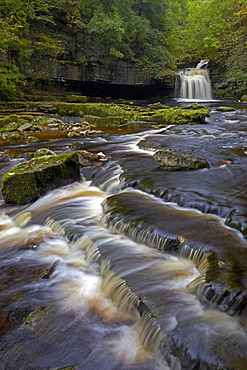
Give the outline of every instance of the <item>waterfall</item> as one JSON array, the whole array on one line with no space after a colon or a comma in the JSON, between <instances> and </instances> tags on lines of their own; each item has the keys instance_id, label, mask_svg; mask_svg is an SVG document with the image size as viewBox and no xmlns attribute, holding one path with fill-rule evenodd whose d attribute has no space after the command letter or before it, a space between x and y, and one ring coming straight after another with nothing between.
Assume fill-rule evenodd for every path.
<instances>
[{"instance_id":1,"label":"waterfall","mask_svg":"<svg viewBox=\"0 0 247 370\"><path fill-rule=\"evenodd\" d=\"M210 76L209 69L205 68L207 65L207 61L202 61L194 68L187 68L180 71L177 76L176 85L176 91L180 90L179 95L181 99L192 100L212 100L212 92Z\"/></svg>"}]
</instances>

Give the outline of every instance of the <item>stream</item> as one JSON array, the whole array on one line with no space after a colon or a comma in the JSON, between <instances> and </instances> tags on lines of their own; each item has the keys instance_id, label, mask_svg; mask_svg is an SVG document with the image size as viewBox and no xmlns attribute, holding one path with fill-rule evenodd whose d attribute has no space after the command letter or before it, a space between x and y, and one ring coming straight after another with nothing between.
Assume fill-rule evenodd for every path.
<instances>
[{"instance_id":1,"label":"stream","mask_svg":"<svg viewBox=\"0 0 247 370\"><path fill-rule=\"evenodd\" d=\"M23 161L22 153L45 147L59 153L73 148L103 154L101 162L81 167L82 181L52 191L31 204L23 206L6 205L0 197L0 302L0 370L50 370L55 369L98 370L203 370L210 369L247 370L247 242L242 232L247 225L247 108L245 103L218 102L204 103L211 111L204 125L173 125L162 128L154 128L145 123L130 127L115 128L100 136L77 138L59 138L21 145L1 145L0 152L10 154L11 161L1 163L0 174L4 173ZM209 162L209 168L192 171L163 171L153 159L153 154L162 147L190 151L203 157ZM216 256L221 275L211 278L214 282L210 284L206 272L208 268L206 257L211 251ZM215 109L222 104L236 107L232 112L220 112Z\"/></svg>"}]
</instances>

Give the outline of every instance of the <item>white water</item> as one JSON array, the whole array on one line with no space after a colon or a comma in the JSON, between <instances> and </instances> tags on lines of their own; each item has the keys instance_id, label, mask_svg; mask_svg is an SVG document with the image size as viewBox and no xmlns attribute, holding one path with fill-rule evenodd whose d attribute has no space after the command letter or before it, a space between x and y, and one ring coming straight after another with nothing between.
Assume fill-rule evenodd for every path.
<instances>
[{"instance_id":1,"label":"white water","mask_svg":"<svg viewBox=\"0 0 247 370\"><path fill-rule=\"evenodd\" d=\"M35 248L18 252L12 259L13 263L20 260L51 264L55 263L54 271L49 280L41 280L26 287L32 296L40 299L43 304L55 307L58 317L71 317L72 321L63 326L65 331L62 335L55 321L42 335L44 339L56 341L58 335L66 338L66 334L75 321L82 328L89 320L93 339L93 334L103 339L94 344L93 355L100 359L103 353L117 361L112 368L102 364L102 369L114 368L145 369L179 370L181 366L177 362L169 367L161 358L159 352L159 342L167 334L177 337L178 343L187 346L194 357L200 353L201 359L210 362L212 350L227 341L238 354L247 344L247 336L237 319L215 310L205 308L187 287L199 274L193 262L164 253L135 242L122 235L113 234L101 223L102 213L101 203L109 194L91 186L87 183L82 183L56 190L43 197L26 209L22 215L28 219L37 219L41 213L58 219L62 228L37 225L16 227L12 220L3 214L2 219L1 248L11 245L27 245L32 239L37 243ZM152 342L158 341L153 348L146 348L145 344L149 337L153 327L152 321L148 319L138 323L138 317L126 311L126 304L117 293L114 299L109 297L111 289L119 284L119 278L115 279L109 274L104 278L99 273L99 264L88 257L79 242L69 242L61 230L64 226L67 229L74 228L86 234L111 262L114 272L129 283L134 292L146 300L158 315L160 325L163 335L153 338ZM25 324L19 330L38 331L40 337L40 328L32 329L29 324ZM15 220L24 222L20 214ZM88 319L95 314L98 319ZM87 361L81 357L82 364ZM80 340L82 346L86 345ZM91 367L95 370L99 367Z\"/></svg>"},{"instance_id":2,"label":"white water","mask_svg":"<svg viewBox=\"0 0 247 370\"><path fill-rule=\"evenodd\" d=\"M11 317L15 318L15 312L23 306L32 306L31 312L41 305L46 308L47 315L33 322L30 318L16 329L14 321L12 331L0 338L1 370L39 370L61 368L72 365L78 370L181 370L179 359L168 358L166 351L160 352L159 347L160 337L155 335L156 328L161 327L163 342L166 343L166 335L174 338L180 348L187 348L193 358L197 358L210 364L224 365L231 370L245 370L245 361L247 357L247 326L245 317L232 316L209 307L200 301L195 293L199 284L205 283L193 261L176 256L150 248L145 244L135 242L122 234L118 235L105 226L101 203L110 195L120 191L119 177L122 171L121 165L113 162L102 167L100 182L94 178L97 187L86 181L55 190L44 196L13 218L7 215L8 209L1 214L0 231L1 268L8 266L13 266L8 278L21 268L25 271L23 281L18 282L15 275L9 283L10 287L1 293L3 298L10 296L10 306ZM139 154L138 171L145 170L143 159L152 158L152 153L138 149L135 144L147 135L143 133L108 140L107 145L102 150L110 146L113 154L127 163L130 158L130 153ZM125 292L130 292L122 280L125 280L133 293L140 297L155 315L154 323L158 324L153 332L153 321L145 317L142 321L136 312L128 309L129 300L123 301ZM50 278L27 280L35 266L54 266ZM92 240L96 248L89 253L89 249L83 249L78 241L70 238L71 234L84 235ZM97 250L111 263L109 274L102 273ZM215 228L211 222L206 222L208 232L215 240ZM225 226L221 237L227 246L228 231ZM118 283L123 289L123 295L114 292L114 288ZM189 228L201 237L201 231L196 226ZM147 348L151 332L154 345ZM136 197L140 197L143 192L135 191ZM159 176L159 171L155 170L152 174ZM143 202L143 215L147 211ZM205 215L204 220L211 221L209 217ZM131 189L127 189L124 193L129 194ZM207 178L203 173L203 181ZM147 199L154 198L150 194Z\"/></svg>"},{"instance_id":3,"label":"white water","mask_svg":"<svg viewBox=\"0 0 247 370\"><path fill-rule=\"evenodd\" d=\"M179 80L180 92L180 98L184 100L197 101L208 101L212 100L212 91L209 70L205 69L186 69L179 72L178 76Z\"/></svg>"}]
</instances>

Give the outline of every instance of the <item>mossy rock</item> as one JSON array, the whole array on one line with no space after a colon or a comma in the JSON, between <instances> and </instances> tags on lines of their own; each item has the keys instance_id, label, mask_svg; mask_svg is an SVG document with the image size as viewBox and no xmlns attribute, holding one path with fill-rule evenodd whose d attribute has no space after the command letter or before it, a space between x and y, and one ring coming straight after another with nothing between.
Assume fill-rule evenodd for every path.
<instances>
[{"instance_id":1,"label":"mossy rock","mask_svg":"<svg viewBox=\"0 0 247 370\"><path fill-rule=\"evenodd\" d=\"M34 142L38 142L40 140L38 138L33 136L29 136L27 139L28 142L30 143Z\"/></svg>"},{"instance_id":2,"label":"mossy rock","mask_svg":"<svg viewBox=\"0 0 247 370\"><path fill-rule=\"evenodd\" d=\"M15 122L11 122L3 126L0 130L0 132L3 132L4 133L17 131L18 129L21 125L21 123Z\"/></svg>"},{"instance_id":3,"label":"mossy rock","mask_svg":"<svg viewBox=\"0 0 247 370\"><path fill-rule=\"evenodd\" d=\"M28 121L33 121L34 120L34 116L33 115L23 114L25 115L20 115L20 118L25 120Z\"/></svg>"},{"instance_id":4,"label":"mossy rock","mask_svg":"<svg viewBox=\"0 0 247 370\"><path fill-rule=\"evenodd\" d=\"M87 101L87 97L85 96L75 95L71 95L64 98L65 103L66 102L77 103L86 103Z\"/></svg>"},{"instance_id":5,"label":"mossy rock","mask_svg":"<svg viewBox=\"0 0 247 370\"><path fill-rule=\"evenodd\" d=\"M170 149L165 149L167 150L162 150L158 151L154 154L153 159L159 163L161 168L165 170L195 170L203 168L209 168L208 162L203 158L190 152L174 150Z\"/></svg>"},{"instance_id":6,"label":"mossy rock","mask_svg":"<svg viewBox=\"0 0 247 370\"><path fill-rule=\"evenodd\" d=\"M156 103L149 104L148 107L151 109L169 109L169 107L164 105L161 103L160 102L156 102Z\"/></svg>"},{"instance_id":7,"label":"mossy rock","mask_svg":"<svg viewBox=\"0 0 247 370\"><path fill-rule=\"evenodd\" d=\"M243 95L240 99L240 101L245 102L247 102L247 95Z\"/></svg>"},{"instance_id":8,"label":"mossy rock","mask_svg":"<svg viewBox=\"0 0 247 370\"><path fill-rule=\"evenodd\" d=\"M205 123L205 118L210 116L209 111L207 108L194 109L186 109L180 108L174 107L176 108L166 109L160 109L154 114L150 117L149 121L159 123L157 124L162 124L166 125L171 124L201 124Z\"/></svg>"},{"instance_id":9,"label":"mossy rock","mask_svg":"<svg viewBox=\"0 0 247 370\"><path fill-rule=\"evenodd\" d=\"M20 134L12 134L8 136L9 141L17 141L22 139L22 135Z\"/></svg>"},{"instance_id":10,"label":"mossy rock","mask_svg":"<svg viewBox=\"0 0 247 370\"><path fill-rule=\"evenodd\" d=\"M16 115L10 115L6 117L0 119L0 127L2 127L10 123L16 122L18 118L18 116Z\"/></svg>"},{"instance_id":11,"label":"mossy rock","mask_svg":"<svg viewBox=\"0 0 247 370\"><path fill-rule=\"evenodd\" d=\"M72 153L68 154L64 154L46 157L33 158L31 161L25 164L21 164L14 168L3 176L2 183L2 194L5 202L12 204L25 204L36 200L47 192L51 190L68 184L80 180L79 159L77 153Z\"/></svg>"},{"instance_id":12,"label":"mossy rock","mask_svg":"<svg viewBox=\"0 0 247 370\"><path fill-rule=\"evenodd\" d=\"M110 116L106 117L100 117L89 115L85 115L84 118L89 124L96 126L119 126L127 123L127 119L120 117L114 117Z\"/></svg>"},{"instance_id":13,"label":"mossy rock","mask_svg":"<svg viewBox=\"0 0 247 370\"><path fill-rule=\"evenodd\" d=\"M53 151L47 148L41 148L39 149L35 152L33 156L36 158L44 156L53 156L57 154Z\"/></svg>"},{"instance_id":14,"label":"mossy rock","mask_svg":"<svg viewBox=\"0 0 247 370\"><path fill-rule=\"evenodd\" d=\"M217 107L216 110L216 111L223 112L227 112L236 111L236 109L232 107L231 107L219 106L221 107Z\"/></svg>"}]
</instances>

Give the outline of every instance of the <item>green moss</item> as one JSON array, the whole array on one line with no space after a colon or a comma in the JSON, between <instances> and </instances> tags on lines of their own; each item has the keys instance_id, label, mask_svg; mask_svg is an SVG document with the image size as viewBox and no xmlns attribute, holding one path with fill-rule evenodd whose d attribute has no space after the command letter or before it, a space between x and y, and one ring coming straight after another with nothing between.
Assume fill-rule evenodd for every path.
<instances>
[{"instance_id":1,"label":"green moss","mask_svg":"<svg viewBox=\"0 0 247 370\"><path fill-rule=\"evenodd\" d=\"M30 331L36 331L37 327L38 324L46 317L47 317L49 310L44 306L39 306L39 307L28 315L23 322L21 328L23 328Z\"/></svg>"},{"instance_id":2,"label":"green moss","mask_svg":"<svg viewBox=\"0 0 247 370\"><path fill-rule=\"evenodd\" d=\"M155 122L161 124L161 123L166 124L178 124L199 123L204 123L205 121L205 117L209 117L209 110L205 108L197 109L185 109L187 110L180 108L172 108L170 109L161 109L154 113L150 119L150 121Z\"/></svg>"},{"instance_id":3,"label":"green moss","mask_svg":"<svg viewBox=\"0 0 247 370\"><path fill-rule=\"evenodd\" d=\"M240 99L242 101L246 102L247 100L247 95L243 95Z\"/></svg>"},{"instance_id":4,"label":"green moss","mask_svg":"<svg viewBox=\"0 0 247 370\"><path fill-rule=\"evenodd\" d=\"M10 115L6 117L0 119L0 125L1 127L6 125L7 124L14 122L18 119L18 116L16 115Z\"/></svg>"},{"instance_id":5,"label":"green moss","mask_svg":"<svg viewBox=\"0 0 247 370\"><path fill-rule=\"evenodd\" d=\"M236 111L236 109L232 107L228 107L222 106L221 107L217 107L216 110L216 111L225 112L229 112Z\"/></svg>"},{"instance_id":6,"label":"green moss","mask_svg":"<svg viewBox=\"0 0 247 370\"><path fill-rule=\"evenodd\" d=\"M4 133L5 132L11 132L15 131L22 125L28 121L29 122L35 119L34 118L32 115L20 115L22 116L14 115L10 115L1 119L0 120L0 132Z\"/></svg>"},{"instance_id":7,"label":"green moss","mask_svg":"<svg viewBox=\"0 0 247 370\"><path fill-rule=\"evenodd\" d=\"M23 204L36 200L40 196L44 194L48 191L55 188L66 185L74 181L79 181L80 177L79 165L79 161L77 153L71 153L69 154L62 154L57 156L36 158L25 164L21 164L14 168L3 176L2 183L2 191L3 197L6 203Z\"/></svg>"},{"instance_id":8,"label":"green moss","mask_svg":"<svg viewBox=\"0 0 247 370\"><path fill-rule=\"evenodd\" d=\"M21 139L22 137L22 135L20 134L12 134L7 138L11 141L17 141Z\"/></svg>"},{"instance_id":9,"label":"green moss","mask_svg":"<svg viewBox=\"0 0 247 370\"><path fill-rule=\"evenodd\" d=\"M17 130L20 126L22 124L15 122L11 122L13 123L10 123L1 128L0 131L1 133L5 133L10 132L17 131Z\"/></svg>"},{"instance_id":10,"label":"green moss","mask_svg":"<svg viewBox=\"0 0 247 370\"><path fill-rule=\"evenodd\" d=\"M33 158L38 158L44 156L56 155L57 154L52 151L52 150L45 148L41 148L37 150L32 156L32 158L35 157Z\"/></svg>"},{"instance_id":11,"label":"green moss","mask_svg":"<svg viewBox=\"0 0 247 370\"><path fill-rule=\"evenodd\" d=\"M70 95L66 97L65 96L64 101L74 103L85 103L87 102L87 98L86 96L76 95Z\"/></svg>"},{"instance_id":12,"label":"green moss","mask_svg":"<svg viewBox=\"0 0 247 370\"><path fill-rule=\"evenodd\" d=\"M209 253L208 258L208 268L206 272L206 280L209 282L218 280L220 277L222 272L218 264L219 261L214 251L213 251Z\"/></svg>"},{"instance_id":13,"label":"green moss","mask_svg":"<svg viewBox=\"0 0 247 370\"><path fill-rule=\"evenodd\" d=\"M22 115L19 117L27 121L31 121L34 120L34 116L30 115Z\"/></svg>"},{"instance_id":14,"label":"green moss","mask_svg":"<svg viewBox=\"0 0 247 370\"><path fill-rule=\"evenodd\" d=\"M27 140L29 143L33 142L37 142L40 140L38 138L31 136L30 135L27 139Z\"/></svg>"}]
</instances>

